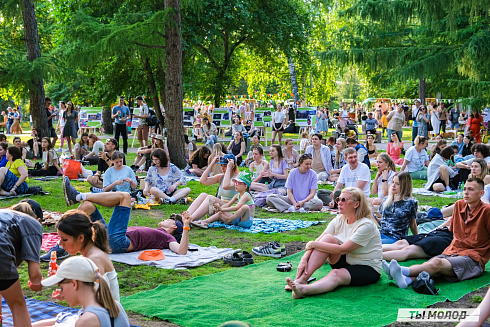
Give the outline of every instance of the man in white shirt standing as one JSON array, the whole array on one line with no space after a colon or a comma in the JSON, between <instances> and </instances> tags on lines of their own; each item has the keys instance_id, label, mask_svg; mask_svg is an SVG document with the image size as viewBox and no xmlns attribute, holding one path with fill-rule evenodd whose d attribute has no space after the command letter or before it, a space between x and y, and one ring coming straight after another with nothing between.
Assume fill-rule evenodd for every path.
<instances>
[{"instance_id":1,"label":"man in white shirt standing","mask_svg":"<svg viewBox=\"0 0 490 327\"><path fill-rule=\"evenodd\" d=\"M412 109L412 123L413 121L412 128L412 145L414 145L414 142L415 138L418 134L418 124L416 120L416 118L419 112L419 110L421 103L420 99L416 99L414 102L414 105Z\"/></svg>"},{"instance_id":2,"label":"man in white shirt standing","mask_svg":"<svg viewBox=\"0 0 490 327\"><path fill-rule=\"evenodd\" d=\"M144 101L142 96L138 96L136 99L139 109L138 115L134 114L132 117L139 118L139 123L138 127L137 132L138 139L141 147L145 147L148 146L149 126L147 122L147 119L149 115L149 110L148 106Z\"/></svg>"},{"instance_id":3,"label":"man in white shirt standing","mask_svg":"<svg viewBox=\"0 0 490 327\"><path fill-rule=\"evenodd\" d=\"M348 165L345 165L342 169L339 178L335 187L334 192L343 188L341 187L356 187L362 190L368 198L370 194L371 182L371 176L369 168L365 164L358 161L358 156L357 151L353 148L346 148L344 151L344 156L348 163ZM333 208L333 202L332 205Z\"/></svg>"}]
</instances>

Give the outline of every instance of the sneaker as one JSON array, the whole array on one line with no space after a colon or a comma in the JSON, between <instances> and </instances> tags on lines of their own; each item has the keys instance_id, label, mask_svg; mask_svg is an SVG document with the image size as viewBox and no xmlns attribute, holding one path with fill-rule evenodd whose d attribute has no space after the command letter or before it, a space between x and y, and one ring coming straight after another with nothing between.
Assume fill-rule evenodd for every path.
<instances>
[{"instance_id":1,"label":"sneaker","mask_svg":"<svg viewBox=\"0 0 490 327\"><path fill-rule=\"evenodd\" d=\"M63 152L63 150L64 149L61 148L57 149L57 152Z\"/></svg>"},{"instance_id":2,"label":"sneaker","mask_svg":"<svg viewBox=\"0 0 490 327\"><path fill-rule=\"evenodd\" d=\"M168 199L161 198L161 200L160 198L161 204L167 205L171 203Z\"/></svg>"},{"instance_id":3,"label":"sneaker","mask_svg":"<svg viewBox=\"0 0 490 327\"><path fill-rule=\"evenodd\" d=\"M273 248L277 250L278 248L281 252L281 256L285 256L286 254L286 249L285 245L281 245L278 241L273 241L272 244L273 244Z\"/></svg>"},{"instance_id":4,"label":"sneaker","mask_svg":"<svg viewBox=\"0 0 490 327\"><path fill-rule=\"evenodd\" d=\"M67 206L70 206L79 202L81 202L76 200L76 196L80 193L70 184L70 180L66 175L63 180L63 189L65 200Z\"/></svg>"},{"instance_id":5,"label":"sneaker","mask_svg":"<svg viewBox=\"0 0 490 327\"><path fill-rule=\"evenodd\" d=\"M48 252L40 257L40 260L46 262L50 262L51 258L51 254L54 250L55 251L57 255L57 259L63 259L68 257L69 255L69 253L65 250L58 244L57 244L51 248Z\"/></svg>"},{"instance_id":6,"label":"sneaker","mask_svg":"<svg viewBox=\"0 0 490 327\"><path fill-rule=\"evenodd\" d=\"M174 203L177 204L187 204L187 200L186 198L182 198L178 200Z\"/></svg>"},{"instance_id":7,"label":"sneaker","mask_svg":"<svg viewBox=\"0 0 490 327\"><path fill-rule=\"evenodd\" d=\"M271 243L269 243L266 245L258 247L254 247L252 250L253 253L257 255L266 256L277 258L280 258L281 256L281 250L273 248L273 244Z\"/></svg>"}]
</instances>

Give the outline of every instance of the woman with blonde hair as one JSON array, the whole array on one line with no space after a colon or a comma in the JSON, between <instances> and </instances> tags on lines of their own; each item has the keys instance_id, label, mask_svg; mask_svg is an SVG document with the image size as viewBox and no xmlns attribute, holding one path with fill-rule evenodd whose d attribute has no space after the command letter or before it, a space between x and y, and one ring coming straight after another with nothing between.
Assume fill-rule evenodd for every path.
<instances>
[{"instance_id":1,"label":"woman with blonde hair","mask_svg":"<svg viewBox=\"0 0 490 327\"><path fill-rule=\"evenodd\" d=\"M489 173L488 166L485 160L480 158L477 158L472 162L471 167L471 172L468 176L468 180L470 178L478 178L484 181L485 186L486 185L490 183L490 177Z\"/></svg>"},{"instance_id":2,"label":"woman with blonde hair","mask_svg":"<svg viewBox=\"0 0 490 327\"><path fill-rule=\"evenodd\" d=\"M383 244L392 244L408 234L409 226L413 235L418 234L416 220L416 216L418 204L416 199L412 198L412 179L409 173L405 172L400 172L394 176L389 193L380 206L379 211L382 215L380 230L381 239Z\"/></svg>"},{"instance_id":3,"label":"woman with blonde hair","mask_svg":"<svg viewBox=\"0 0 490 327\"><path fill-rule=\"evenodd\" d=\"M347 147L346 139L342 138L338 138L335 144L335 150L336 148L334 163L333 168L330 172L329 182L330 181L334 182L337 181L340 175L341 170L346 163L347 163L344 156L344 151Z\"/></svg>"},{"instance_id":4,"label":"woman with blonde hair","mask_svg":"<svg viewBox=\"0 0 490 327\"><path fill-rule=\"evenodd\" d=\"M60 296L67 301L70 306L81 305L82 309L79 311L75 326L100 326L129 327L129 320L123 308L120 303L116 302L111 293L107 283L101 276L99 268L91 259L80 256L65 259L60 265L55 275L44 280L40 283L47 288L57 284L60 288ZM36 327L45 326L55 326L56 319L40 321L32 326Z\"/></svg>"},{"instance_id":5,"label":"woman with blonde hair","mask_svg":"<svg viewBox=\"0 0 490 327\"><path fill-rule=\"evenodd\" d=\"M381 273L382 247L380 235L365 194L359 189L354 187L346 187L337 199L339 215L331 221L324 232L314 241L307 242L306 251L299 263L296 278L293 282L288 276L286 290L293 290L293 299L298 299L303 297L330 292L340 286L360 286L372 284L378 281ZM322 267L327 259L332 269L326 276L314 283L308 284L308 280L316 270Z\"/></svg>"},{"instance_id":6,"label":"woman with blonde hair","mask_svg":"<svg viewBox=\"0 0 490 327\"><path fill-rule=\"evenodd\" d=\"M372 205L379 205L388 194L390 185L392 180L396 173L395 163L387 153L382 153L377 156L376 163L378 171L372 185L371 192L372 196L378 194L378 198L371 198L369 199Z\"/></svg>"},{"instance_id":7,"label":"woman with blonde hair","mask_svg":"<svg viewBox=\"0 0 490 327\"><path fill-rule=\"evenodd\" d=\"M211 164L215 159L217 157L219 158L225 155L223 151L223 147L221 143L215 143L212 149L212 151L208 158L208 166L212 165ZM211 172L211 176L214 176L218 174L222 173L221 167L218 165L214 165L212 170Z\"/></svg>"}]
</instances>

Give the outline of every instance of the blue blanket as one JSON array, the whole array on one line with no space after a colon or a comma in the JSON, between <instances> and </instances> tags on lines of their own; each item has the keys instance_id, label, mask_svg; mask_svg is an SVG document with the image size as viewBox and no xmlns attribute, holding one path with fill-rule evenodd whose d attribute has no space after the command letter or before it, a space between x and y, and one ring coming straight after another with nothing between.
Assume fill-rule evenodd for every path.
<instances>
[{"instance_id":1,"label":"blue blanket","mask_svg":"<svg viewBox=\"0 0 490 327\"><path fill-rule=\"evenodd\" d=\"M31 322L36 322L41 320L50 319L54 319L60 312L66 313L70 313L74 315L78 314L79 309L69 307L65 307L51 302L46 302L33 299L29 298L26 298L26 302L28 311L31 318ZM13 326L13 321L10 309L3 298L1 304L2 306L3 326Z\"/></svg>"},{"instance_id":2,"label":"blue blanket","mask_svg":"<svg viewBox=\"0 0 490 327\"><path fill-rule=\"evenodd\" d=\"M267 234L274 233L278 233L286 231L289 231L301 228L306 228L321 223L325 223L325 221L306 221L298 220L276 219L264 219L254 218L251 228L246 228L240 227L233 225L227 225L222 222L215 222L207 225L210 227L223 227L229 229L237 230L241 232L256 233L262 232Z\"/></svg>"}]
</instances>

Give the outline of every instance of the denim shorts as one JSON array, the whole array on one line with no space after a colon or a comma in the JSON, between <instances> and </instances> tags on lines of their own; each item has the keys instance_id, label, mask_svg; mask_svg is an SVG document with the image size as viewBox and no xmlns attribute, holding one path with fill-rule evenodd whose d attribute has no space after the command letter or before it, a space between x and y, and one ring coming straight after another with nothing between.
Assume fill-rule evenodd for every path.
<instances>
[{"instance_id":1,"label":"denim shorts","mask_svg":"<svg viewBox=\"0 0 490 327\"><path fill-rule=\"evenodd\" d=\"M12 189L19 179L18 177L9 170L7 170L4 181L1 186L1 187L4 191L8 192ZM16 190L15 190L17 194L26 194L29 188L27 183L23 182L20 186L18 186Z\"/></svg>"},{"instance_id":2,"label":"denim shorts","mask_svg":"<svg viewBox=\"0 0 490 327\"><path fill-rule=\"evenodd\" d=\"M250 217L249 219L245 221L241 221L241 218L238 218L233 221L232 225L238 226L244 228L251 228L251 227L253 224L253 217Z\"/></svg>"},{"instance_id":3,"label":"denim shorts","mask_svg":"<svg viewBox=\"0 0 490 327\"><path fill-rule=\"evenodd\" d=\"M399 240L398 239L391 237L381 233L380 235L381 237L382 244L392 244Z\"/></svg>"},{"instance_id":4,"label":"denim shorts","mask_svg":"<svg viewBox=\"0 0 490 327\"><path fill-rule=\"evenodd\" d=\"M130 239L126 235L126 233L130 217L131 208L122 206L115 206L109 224L107 224L97 208L95 210L90 216L91 221L94 222L99 221L106 226L108 231L109 245L113 253L124 253L130 245Z\"/></svg>"}]
</instances>

